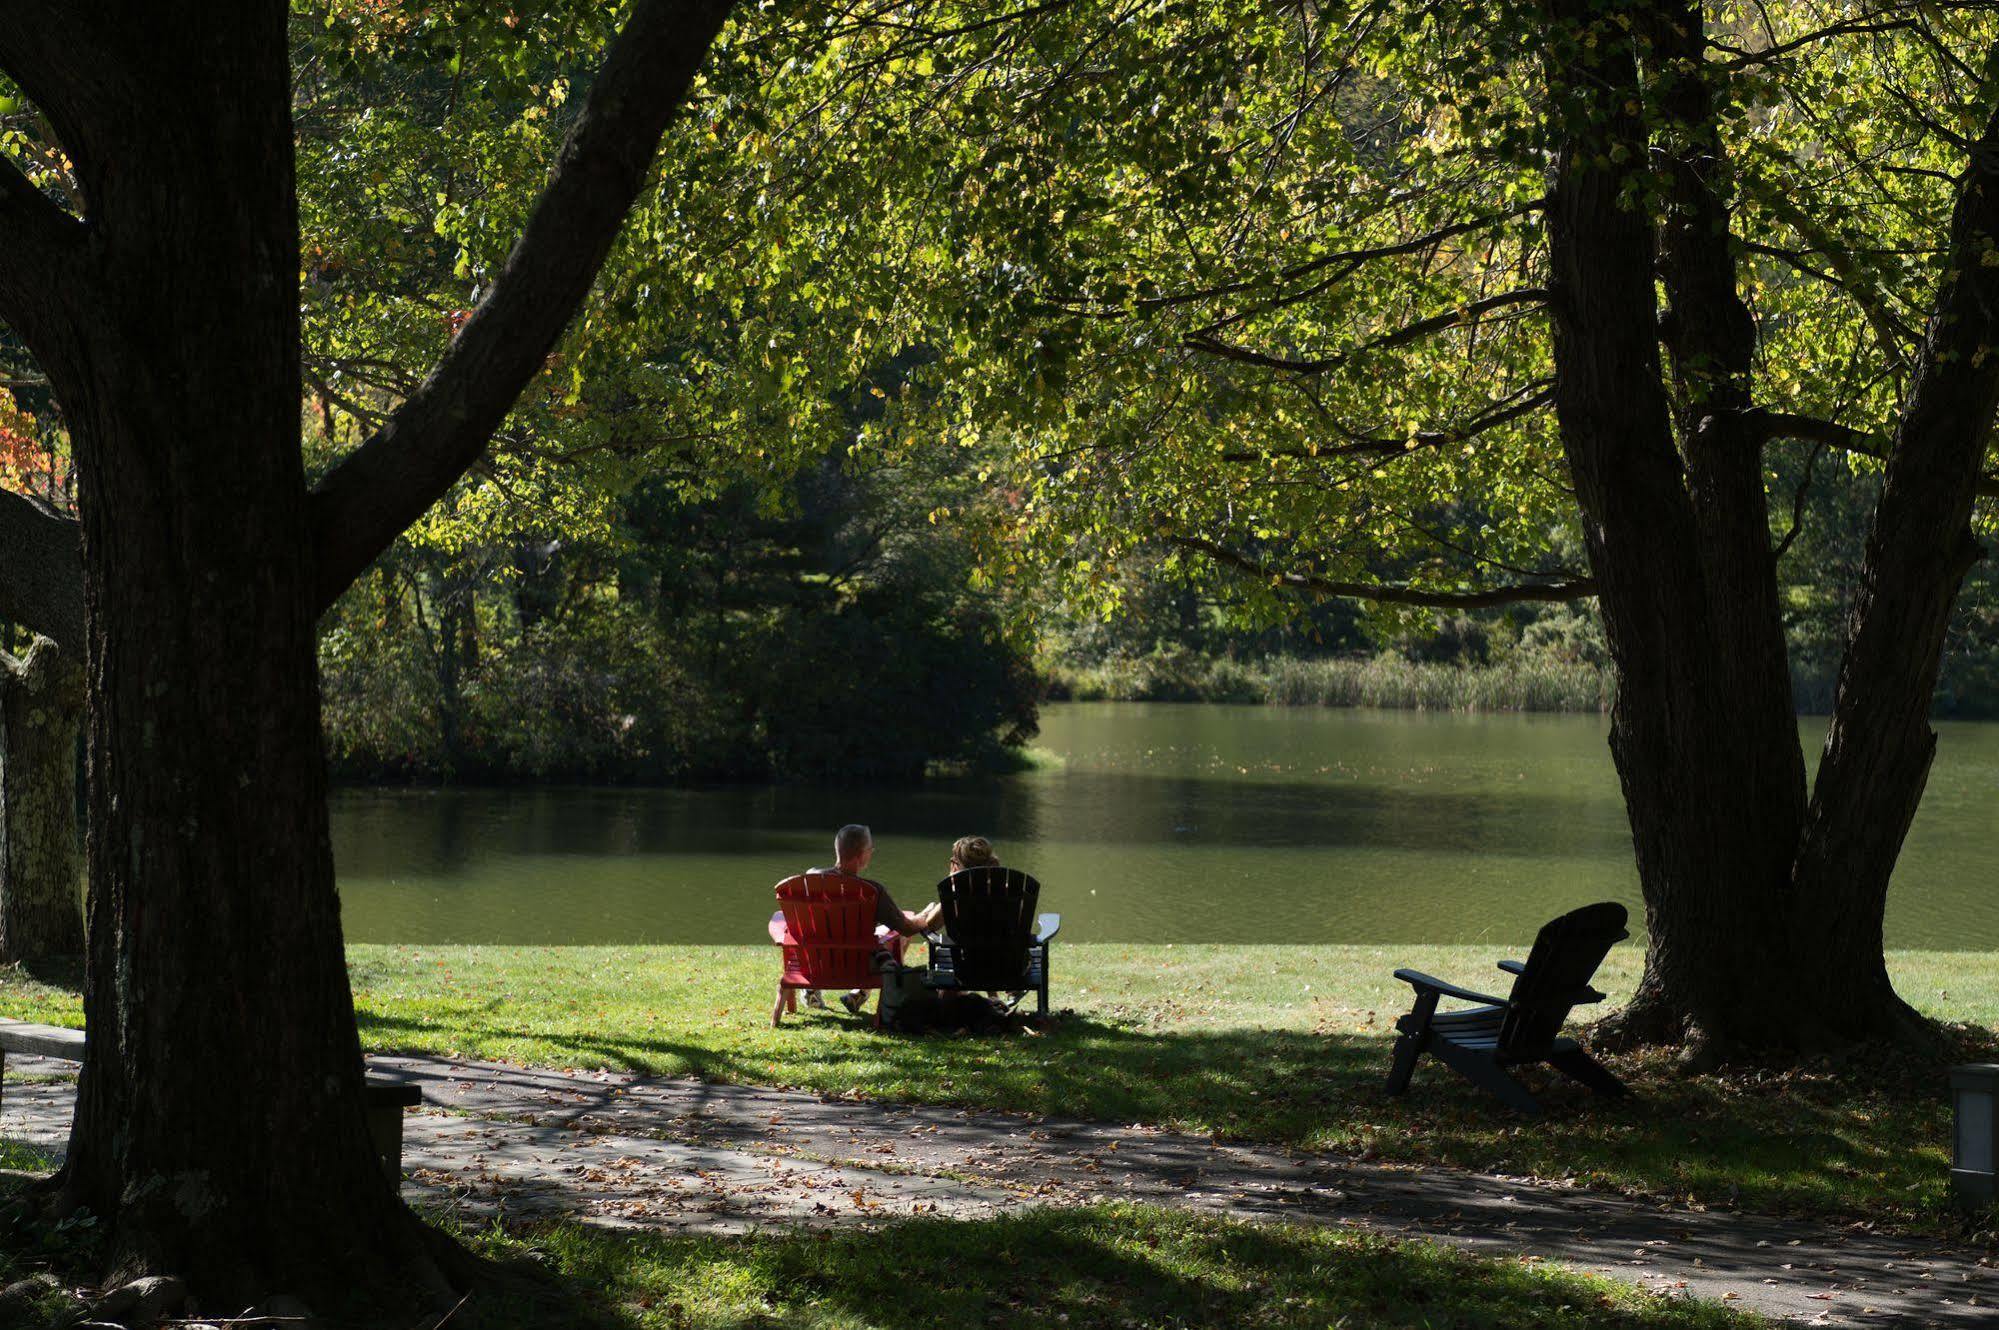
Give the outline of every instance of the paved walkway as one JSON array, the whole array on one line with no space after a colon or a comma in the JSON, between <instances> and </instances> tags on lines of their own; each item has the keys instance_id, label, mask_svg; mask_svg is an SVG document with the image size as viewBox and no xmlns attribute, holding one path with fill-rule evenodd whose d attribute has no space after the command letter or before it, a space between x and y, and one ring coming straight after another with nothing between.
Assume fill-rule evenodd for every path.
<instances>
[{"instance_id":1,"label":"paved walkway","mask_svg":"<svg viewBox=\"0 0 1999 1330\"><path fill-rule=\"evenodd\" d=\"M812 1094L603 1073L565 1073L432 1057L373 1057L373 1071L422 1085L427 1108L407 1117L405 1157L413 1200L480 1212L563 1214L606 1225L728 1233L762 1226L872 1223L916 1214L974 1218L1025 1205L1131 1200L1241 1218L1355 1225L1450 1243L1481 1254L1538 1257L1676 1295L1707 1297L1770 1315L1821 1325L1984 1326L1999 1323L1999 1272L1989 1257L1854 1229L1683 1209L1508 1177L1389 1166L1260 1147L1227 1146L1160 1130L826 1098ZM74 1097L68 1064L10 1057L0 1134L60 1150Z\"/></svg>"}]
</instances>

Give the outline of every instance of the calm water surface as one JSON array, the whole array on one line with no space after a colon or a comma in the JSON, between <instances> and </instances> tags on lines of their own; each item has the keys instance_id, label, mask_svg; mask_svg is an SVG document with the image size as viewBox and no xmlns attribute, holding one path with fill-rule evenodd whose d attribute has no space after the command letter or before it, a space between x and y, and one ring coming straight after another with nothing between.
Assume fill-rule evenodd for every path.
<instances>
[{"instance_id":1,"label":"calm water surface","mask_svg":"<svg viewBox=\"0 0 1999 1330\"><path fill-rule=\"evenodd\" d=\"M1040 742L1062 765L1015 776L933 782L920 788L739 787L703 790L342 791L333 802L334 837L348 936L356 941L558 943L763 941L773 881L828 859L831 831L846 820L870 822L880 843L874 870L911 909L931 898L952 838L974 832L994 836L1005 858L1042 878L1045 907L1064 914L1064 937L1093 941L1520 941L1555 912L1595 899L1638 900L1626 826L1600 717L1488 716L1196 705L1070 704L1046 708ZM1938 758L1890 898L1888 941L1895 947L1999 949L1999 724L1941 724ZM1824 722L1802 725L1814 753Z\"/></svg>"}]
</instances>

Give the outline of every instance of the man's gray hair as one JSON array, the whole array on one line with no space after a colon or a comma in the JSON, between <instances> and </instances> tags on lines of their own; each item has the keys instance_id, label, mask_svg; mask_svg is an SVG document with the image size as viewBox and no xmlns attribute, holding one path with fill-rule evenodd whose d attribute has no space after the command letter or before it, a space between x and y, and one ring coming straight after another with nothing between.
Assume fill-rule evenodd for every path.
<instances>
[{"instance_id":1,"label":"man's gray hair","mask_svg":"<svg viewBox=\"0 0 1999 1330\"><path fill-rule=\"evenodd\" d=\"M840 828L836 834L834 845L837 859L844 861L859 853L872 845L872 835L868 826L860 824L848 824Z\"/></svg>"}]
</instances>

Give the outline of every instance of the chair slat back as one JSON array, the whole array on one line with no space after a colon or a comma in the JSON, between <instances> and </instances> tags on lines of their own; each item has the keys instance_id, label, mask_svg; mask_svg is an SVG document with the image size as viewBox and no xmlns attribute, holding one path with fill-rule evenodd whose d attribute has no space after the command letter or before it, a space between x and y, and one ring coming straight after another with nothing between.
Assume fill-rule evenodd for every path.
<instances>
[{"instance_id":1,"label":"chair slat back","mask_svg":"<svg viewBox=\"0 0 1999 1330\"><path fill-rule=\"evenodd\" d=\"M1566 1021L1578 995L1583 994L1611 946L1627 937L1627 912L1621 904L1606 902L1578 908L1546 924L1540 931L1521 973L1516 978L1510 994L1511 1005L1500 1029L1498 1051L1506 1057L1538 1057L1544 1055Z\"/></svg>"},{"instance_id":2,"label":"chair slat back","mask_svg":"<svg viewBox=\"0 0 1999 1330\"><path fill-rule=\"evenodd\" d=\"M878 948L875 932L877 905L877 889L865 880L838 872L807 872L777 883L774 892L795 945L786 948L786 967L807 976L813 987L844 988L872 986L872 956Z\"/></svg>"},{"instance_id":3,"label":"chair slat back","mask_svg":"<svg viewBox=\"0 0 1999 1330\"><path fill-rule=\"evenodd\" d=\"M955 951L955 976L960 988L1001 991L1023 987L1037 914L1039 883L1021 870L995 865L983 865L955 872L937 885L943 924Z\"/></svg>"}]
</instances>

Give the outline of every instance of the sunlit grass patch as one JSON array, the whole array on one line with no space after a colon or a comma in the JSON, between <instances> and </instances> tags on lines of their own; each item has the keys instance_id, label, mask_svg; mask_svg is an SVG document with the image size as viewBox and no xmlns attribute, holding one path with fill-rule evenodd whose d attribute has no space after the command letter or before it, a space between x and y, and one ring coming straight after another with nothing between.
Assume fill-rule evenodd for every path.
<instances>
[{"instance_id":1,"label":"sunlit grass patch","mask_svg":"<svg viewBox=\"0 0 1999 1330\"><path fill-rule=\"evenodd\" d=\"M47 1154L31 1145L17 1141L0 1139L0 1169L39 1173L49 1170L53 1162Z\"/></svg>"}]
</instances>

